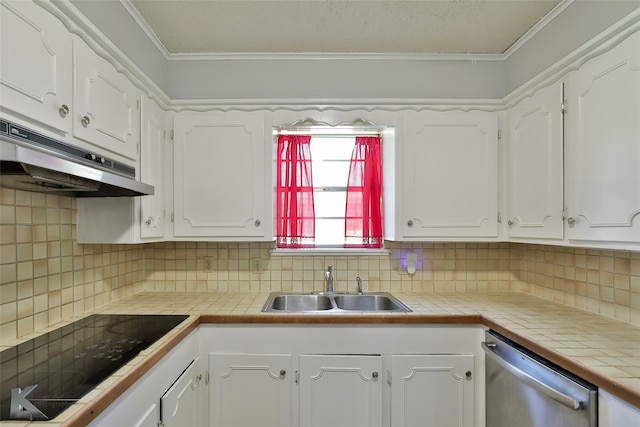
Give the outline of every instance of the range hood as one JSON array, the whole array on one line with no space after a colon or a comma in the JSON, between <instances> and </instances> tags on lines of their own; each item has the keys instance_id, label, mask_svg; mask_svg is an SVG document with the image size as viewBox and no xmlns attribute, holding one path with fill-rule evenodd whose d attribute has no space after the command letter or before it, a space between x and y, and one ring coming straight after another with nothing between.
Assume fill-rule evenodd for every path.
<instances>
[{"instance_id":1,"label":"range hood","mask_svg":"<svg viewBox=\"0 0 640 427\"><path fill-rule=\"evenodd\" d=\"M48 137L21 126L0 118L0 186L22 190L76 197L128 197L154 194L154 187L135 180L135 168L75 147Z\"/></svg>"}]
</instances>

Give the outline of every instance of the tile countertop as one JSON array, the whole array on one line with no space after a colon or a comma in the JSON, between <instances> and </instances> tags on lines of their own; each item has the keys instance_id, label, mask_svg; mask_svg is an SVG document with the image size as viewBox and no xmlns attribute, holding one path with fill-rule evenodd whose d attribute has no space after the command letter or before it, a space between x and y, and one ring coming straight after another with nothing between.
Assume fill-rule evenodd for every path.
<instances>
[{"instance_id":1,"label":"tile countertop","mask_svg":"<svg viewBox=\"0 0 640 427\"><path fill-rule=\"evenodd\" d=\"M259 313L269 294L247 293L213 293L149 292L135 295L99 308L94 312L121 314L191 314L190 318L139 355L54 420L47 422L0 422L12 427L41 425L49 427L80 426L91 420L174 346L201 323L344 323L377 324L382 323L405 324L481 324L497 331L635 406L640 408L640 327L635 326L572 308L522 293L454 293L414 294L392 293L411 308L413 313L359 315L269 314ZM61 323L19 340L25 340L60 327ZM18 343L3 343L1 349Z\"/></svg>"}]
</instances>

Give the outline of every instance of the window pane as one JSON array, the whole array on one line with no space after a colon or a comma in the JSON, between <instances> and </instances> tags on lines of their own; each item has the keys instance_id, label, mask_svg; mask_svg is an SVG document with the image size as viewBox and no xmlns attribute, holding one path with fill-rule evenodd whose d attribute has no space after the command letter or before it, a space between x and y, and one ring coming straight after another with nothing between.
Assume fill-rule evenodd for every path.
<instances>
[{"instance_id":1,"label":"window pane","mask_svg":"<svg viewBox=\"0 0 640 427\"><path fill-rule=\"evenodd\" d=\"M346 202L346 191L316 191L314 194L314 201L316 218L321 217L344 217Z\"/></svg>"},{"instance_id":2,"label":"window pane","mask_svg":"<svg viewBox=\"0 0 640 427\"><path fill-rule=\"evenodd\" d=\"M344 242L344 219L322 219L316 218L316 237L315 241L317 246L326 245L338 245L342 246Z\"/></svg>"},{"instance_id":3,"label":"window pane","mask_svg":"<svg viewBox=\"0 0 640 427\"><path fill-rule=\"evenodd\" d=\"M312 159L317 160L350 160L355 142L355 137L338 138L338 137L327 138L312 136L311 141L311 149Z\"/></svg>"},{"instance_id":4,"label":"window pane","mask_svg":"<svg viewBox=\"0 0 640 427\"><path fill-rule=\"evenodd\" d=\"M349 169L350 165L350 161L314 161L312 162L313 182L314 187L346 187L348 180Z\"/></svg>"}]
</instances>

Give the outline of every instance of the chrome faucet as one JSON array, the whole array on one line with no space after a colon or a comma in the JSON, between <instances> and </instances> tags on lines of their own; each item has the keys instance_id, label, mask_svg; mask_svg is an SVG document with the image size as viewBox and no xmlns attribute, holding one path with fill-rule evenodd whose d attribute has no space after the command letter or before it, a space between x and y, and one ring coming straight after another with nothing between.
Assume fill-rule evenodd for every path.
<instances>
[{"instance_id":1,"label":"chrome faucet","mask_svg":"<svg viewBox=\"0 0 640 427\"><path fill-rule=\"evenodd\" d=\"M326 292L329 293L333 293L333 284L332 267L333 266L329 265L325 274Z\"/></svg>"},{"instance_id":2,"label":"chrome faucet","mask_svg":"<svg viewBox=\"0 0 640 427\"><path fill-rule=\"evenodd\" d=\"M357 293L358 295L362 295L363 294L362 287L362 281L360 277L356 277L357 285Z\"/></svg>"}]
</instances>

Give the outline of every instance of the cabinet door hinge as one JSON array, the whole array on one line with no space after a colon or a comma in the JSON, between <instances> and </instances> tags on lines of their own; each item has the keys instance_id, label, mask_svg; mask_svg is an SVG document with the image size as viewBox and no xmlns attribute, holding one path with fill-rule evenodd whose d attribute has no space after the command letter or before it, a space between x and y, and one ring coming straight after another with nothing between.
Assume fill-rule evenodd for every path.
<instances>
[{"instance_id":1,"label":"cabinet door hinge","mask_svg":"<svg viewBox=\"0 0 640 427\"><path fill-rule=\"evenodd\" d=\"M159 426L157 427L163 427L165 426L162 420L160 420L157 425Z\"/></svg>"},{"instance_id":2,"label":"cabinet door hinge","mask_svg":"<svg viewBox=\"0 0 640 427\"><path fill-rule=\"evenodd\" d=\"M560 110L562 114L567 114L567 106L565 102L562 102L560 108L562 109Z\"/></svg>"},{"instance_id":3,"label":"cabinet door hinge","mask_svg":"<svg viewBox=\"0 0 640 427\"><path fill-rule=\"evenodd\" d=\"M498 212L497 219L498 223L501 223L501 218L502 220L501 216L501 212Z\"/></svg>"},{"instance_id":4,"label":"cabinet door hinge","mask_svg":"<svg viewBox=\"0 0 640 427\"><path fill-rule=\"evenodd\" d=\"M204 379L205 383L205 384L209 384L210 378L210 376L209 371L205 371Z\"/></svg>"},{"instance_id":5,"label":"cabinet door hinge","mask_svg":"<svg viewBox=\"0 0 640 427\"><path fill-rule=\"evenodd\" d=\"M174 212L172 212L171 215L171 221L173 224L174 220Z\"/></svg>"},{"instance_id":6,"label":"cabinet door hinge","mask_svg":"<svg viewBox=\"0 0 640 427\"><path fill-rule=\"evenodd\" d=\"M500 129L498 129L497 135L498 137L499 142L502 138L502 130Z\"/></svg>"},{"instance_id":7,"label":"cabinet door hinge","mask_svg":"<svg viewBox=\"0 0 640 427\"><path fill-rule=\"evenodd\" d=\"M392 375L390 371L388 369L387 371L387 381L388 385L391 385L392 383Z\"/></svg>"},{"instance_id":8,"label":"cabinet door hinge","mask_svg":"<svg viewBox=\"0 0 640 427\"><path fill-rule=\"evenodd\" d=\"M294 379L296 384L299 384L300 378L299 373L300 372L296 370L294 374Z\"/></svg>"},{"instance_id":9,"label":"cabinet door hinge","mask_svg":"<svg viewBox=\"0 0 640 427\"><path fill-rule=\"evenodd\" d=\"M172 128L170 131L170 138L173 142L174 138L174 131Z\"/></svg>"},{"instance_id":10,"label":"cabinet door hinge","mask_svg":"<svg viewBox=\"0 0 640 427\"><path fill-rule=\"evenodd\" d=\"M137 99L137 103L136 103L137 105L136 106L137 110L140 110L140 99Z\"/></svg>"}]
</instances>

